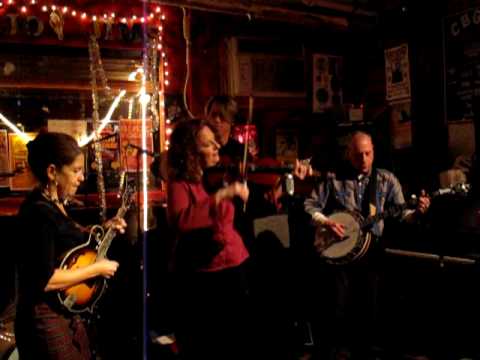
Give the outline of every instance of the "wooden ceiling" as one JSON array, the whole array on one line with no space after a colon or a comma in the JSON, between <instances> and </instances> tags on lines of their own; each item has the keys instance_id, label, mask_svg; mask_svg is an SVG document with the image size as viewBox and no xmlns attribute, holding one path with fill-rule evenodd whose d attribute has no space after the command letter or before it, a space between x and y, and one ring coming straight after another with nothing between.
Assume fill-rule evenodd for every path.
<instances>
[{"instance_id":1,"label":"wooden ceiling","mask_svg":"<svg viewBox=\"0 0 480 360\"><path fill-rule=\"evenodd\" d=\"M374 21L377 15L377 7L382 0L277 0L273 1L269 0L213 0L148 0L149 3L179 7L182 7L187 9L221 13L242 16L246 16L250 19L258 19L301 24L312 26L324 26L344 29L348 28L350 20L354 16L357 22L359 18L367 22Z\"/></svg>"}]
</instances>

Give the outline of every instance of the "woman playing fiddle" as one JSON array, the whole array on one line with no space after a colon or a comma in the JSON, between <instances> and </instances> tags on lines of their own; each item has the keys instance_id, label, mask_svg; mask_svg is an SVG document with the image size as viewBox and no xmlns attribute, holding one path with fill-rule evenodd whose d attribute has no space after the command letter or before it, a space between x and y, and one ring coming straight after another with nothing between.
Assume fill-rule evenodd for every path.
<instances>
[{"instance_id":1,"label":"woman playing fiddle","mask_svg":"<svg viewBox=\"0 0 480 360\"><path fill-rule=\"evenodd\" d=\"M176 243L173 254L173 263L177 276L177 289L176 334L180 350L185 359L249 359L244 352L247 341L245 341L246 289L244 277L244 265L249 255L239 234L233 226L234 213L233 198L238 197L244 201L248 199L249 191L246 185L236 181L208 195L202 181L204 171L218 163L220 145L210 124L197 119L178 123L171 135L168 156L169 175L168 188L168 217L176 236Z\"/></svg>"}]
</instances>

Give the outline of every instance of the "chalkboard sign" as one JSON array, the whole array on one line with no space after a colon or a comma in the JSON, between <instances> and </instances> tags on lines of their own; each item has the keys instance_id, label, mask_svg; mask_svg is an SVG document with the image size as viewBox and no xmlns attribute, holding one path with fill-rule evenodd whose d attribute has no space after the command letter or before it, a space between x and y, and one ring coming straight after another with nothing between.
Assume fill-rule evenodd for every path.
<instances>
[{"instance_id":1,"label":"chalkboard sign","mask_svg":"<svg viewBox=\"0 0 480 360\"><path fill-rule=\"evenodd\" d=\"M446 112L448 121L456 121L469 119L473 119L473 101L476 96L480 96L480 6L457 14L446 17L444 21L445 59Z\"/></svg>"}]
</instances>

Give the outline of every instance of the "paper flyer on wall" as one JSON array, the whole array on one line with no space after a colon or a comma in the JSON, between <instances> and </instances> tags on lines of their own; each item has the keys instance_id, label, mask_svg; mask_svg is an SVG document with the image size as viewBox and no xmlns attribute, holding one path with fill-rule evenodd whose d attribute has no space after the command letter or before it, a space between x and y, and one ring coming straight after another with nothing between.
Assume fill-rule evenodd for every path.
<instances>
[{"instance_id":1,"label":"paper flyer on wall","mask_svg":"<svg viewBox=\"0 0 480 360\"><path fill-rule=\"evenodd\" d=\"M397 100L398 99L409 98L411 95L411 91L408 47L407 43L403 45L385 50L386 93L386 97L387 101Z\"/></svg>"},{"instance_id":2,"label":"paper flyer on wall","mask_svg":"<svg viewBox=\"0 0 480 360\"><path fill-rule=\"evenodd\" d=\"M119 139L117 125L112 124L108 124L101 132L98 136L97 140L99 143L101 150L102 167L105 185L106 190L112 190L118 188L119 179L121 167L120 160L120 156ZM95 173L98 166L95 157L95 148L92 143L88 148L88 156L87 161L89 173Z\"/></svg>"},{"instance_id":3,"label":"paper flyer on wall","mask_svg":"<svg viewBox=\"0 0 480 360\"><path fill-rule=\"evenodd\" d=\"M3 174L8 173L10 169L9 164L8 141L7 129L0 129L0 174L3 173ZM5 176L4 177L0 176L0 187L4 188L5 187L9 187L9 178Z\"/></svg>"},{"instance_id":4,"label":"paper flyer on wall","mask_svg":"<svg viewBox=\"0 0 480 360\"><path fill-rule=\"evenodd\" d=\"M14 133L7 134L9 138L10 160L10 170L19 172L9 179L11 191L19 191L30 190L35 186L37 182L28 165L28 153L26 143L23 137ZM25 133L29 138L33 139L38 134L34 133Z\"/></svg>"},{"instance_id":5,"label":"paper flyer on wall","mask_svg":"<svg viewBox=\"0 0 480 360\"><path fill-rule=\"evenodd\" d=\"M137 165L138 151L134 147L142 148L141 125L141 119L122 119L120 122L120 136L121 156L122 168L127 171L132 172L137 171L137 168L141 167L141 163ZM153 153L152 122L150 118L147 122L147 146L146 150ZM147 157L147 162L149 166L155 160L150 156ZM133 147L128 145L133 145Z\"/></svg>"}]
</instances>

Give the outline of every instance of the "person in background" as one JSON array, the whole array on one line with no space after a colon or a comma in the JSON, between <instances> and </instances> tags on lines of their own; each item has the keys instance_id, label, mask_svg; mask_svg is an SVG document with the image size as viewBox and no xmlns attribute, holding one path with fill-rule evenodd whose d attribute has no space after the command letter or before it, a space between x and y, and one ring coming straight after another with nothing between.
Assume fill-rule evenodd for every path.
<instances>
[{"instance_id":1,"label":"person in background","mask_svg":"<svg viewBox=\"0 0 480 360\"><path fill-rule=\"evenodd\" d=\"M205 106L205 118L218 133L219 141L221 147L219 151L221 162L227 165L239 165L243 160L245 146L232 137L232 131L238 112L238 107L237 103L231 96L225 95L215 95L208 100ZM255 218L257 213L260 214L269 215L270 209L278 208L279 199L283 194L282 184L280 175L275 173L268 173L264 174L253 174L249 175L249 185L253 194L251 201L247 207L250 208L250 217ZM297 178L303 180L307 176L312 174L312 169L310 165L296 159L293 174ZM249 153L246 161L252 162L259 166L265 165L273 167L282 165L277 160L266 157L262 157L256 154L255 158ZM240 178L239 170L240 166L229 172L225 173L222 180L234 178ZM214 171L213 177L210 172L207 181L208 186L218 186L219 180ZM242 227L245 227L244 221ZM251 235L244 235L248 237Z\"/></svg>"},{"instance_id":2,"label":"person in background","mask_svg":"<svg viewBox=\"0 0 480 360\"><path fill-rule=\"evenodd\" d=\"M323 226L339 240L344 238L346 230L343 224L333 221L326 216L335 211L344 210L356 212L366 217L370 215L369 203L375 204L377 214L394 205L403 205L405 202L400 183L391 172L373 166L374 158L374 148L371 136L363 132L357 132L351 135L347 150L348 166L336 173L329 173L326 177L312 192L311 196L304 201L304 208L317 226ZM319 340L320 344L333 347L334 359L352 359L367 360L372 355L368 353L376 338L373 333L365 330L374 324L378 302L378 291L380 276L379 266L381 257L379 257L380 243L384 225L383 221L378 221L370 230L374 237L373 243L365 256L356 262L344 265L336 265L329 267L333 276L334 296L332 305L335 310L328 309L328 314L334 314L330 325L325 324L327 317L321 317L320 327L326 329L326 335ZM402 220L412 221L426 212L430 204L429 197L420 196L416 210L404 210L400 216ZM324 296L328 296L329 291L322 289Z\"/></svg>"},{"instance_id":3,"label":"person in background","mask_svg":"<svg viewBox=\"0 0 480 360\"><path fill-rule=\"evenodd\" d=\"M18 299L15 326L16 343L21 360L40 359L61 359L90 360L92 355L86 328L81 318L68 312L62 308L55 292L98 276L109 278L114 275L119 265L116 261L104 259L77 269L62 269L58 267L62 256L69 250L85 242L87 238L83 227L71 218L66 209L66 204L75 194L80 184L84 179L84 156L75 139L68 135L60 133L42 133L28 143L28 163L39 184L26 198L22 204L18 214L18 231L16 260L18 267ZM105 224L106 227L112 226L122 233L126 225L123 219L112 219Z\"/></svg>"},{"instance_id":4,"label":"person in background","mask_svg":"<svg viewBox=\"0 0 480 360\"><path fill-rule=\"evenodd\" d=\"M249 201L246 206L238 200L234 202L236 210L235 227L241 234L251 255L248 272L250 295L255 322L254 331L249 332L258 340L259 346L258 357L261 352L265 358L288 359L292 356L290 351L295 345L291 343L296 341L291 329L295 326L294 296L290 282L285 281L293 262L293 253L284 247L273 231L258 232L256 220L268 216L287 215L290 209L293 197L287 196L285 189L285 175L274 170L283 166L280 161L257 153L253 154L248 153L247 163L270 170L263 172L247 171L247 180L250 191ZM232 133L239 111L236 100L226 95L211 96L205 106L205 118L218 131L219 137L221 162L230 166L227 172L217 174L209 172L206 177L206 183L220 183L234 179L242 179L239 175L239 169L244 157L244 145L233 138ZM293 174L296 179L303 179L313 171L309 165L296 160Z\"/></svg>"},{"instance_id":5,"label":"person in background","mask_svg":"<svg viewBox=\"0 0 480 360\"><path fill-rule=\"evenodd\" d=\"M206 119L216 130L218 134L219 143L221 147L219 153L221 157L228 156L229 160L233 162L240 162L243 158L243 145L231 136L233 128L238 111L238 107L236 102L232 97L225 95L218 95L210 97L205 106L205 115Z\"/></svg>"},{"instance_id":6,"label":"person in background","mask_svg":"<svg viewBox=\"0 0 480 360\"><path fill-rule=\"evenodd\" d=\"M240 235L234 227L233 223L235 209L231 200L238 197L243 201L247 201L249 194L248 186L239 182L234 182L211 193L206 192L202 179L205 170L216 165L220 161L219 151L221 146L217 139L214 128L207 122L197 119L178 122L171 135L168 156L168 219L176 238L172 252L172 268L176 276L176 288L175 333L182 359L246 359L250 358L246 352L249 344L247 322L247 296L248 290L245 279L245 265L249 255Z\"/></svg>"}]
</instances>

